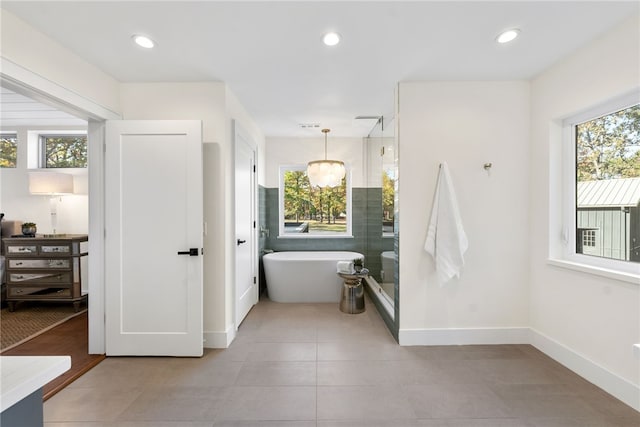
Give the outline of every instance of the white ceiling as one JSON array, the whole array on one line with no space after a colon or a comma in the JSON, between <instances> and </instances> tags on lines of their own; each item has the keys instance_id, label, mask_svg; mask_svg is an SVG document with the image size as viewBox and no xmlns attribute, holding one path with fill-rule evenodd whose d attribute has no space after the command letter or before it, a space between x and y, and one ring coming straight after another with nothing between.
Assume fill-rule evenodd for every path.
<instances>
[{"instance_id":1,"label":"white ceiling","mask_svg":"<svg viewBox=\"0 0 640 427\"><path fill-rule=\"evenodd\" d=\"M147 1L137 2L89 1L49 1L43 2L2 0L1 6L122 82L225 81L267 136L320 136L319 129L300 129L300 123L319 123L321 127L331 127L333 136L359 136L368 133L372 122L361 123L353 118L362 115L388 115L393 112L393 93L396 82L422 80L496 80L529 79L640 10L638 1L535 1L529 2L441 1L339 1L225 2ZM521 37L510 45L498 45L494 40L500 31L514 27L521 29ZM133 45L130 36L135 33L144 33L156 41L157 47L148 51ZM344 40L336 47L323 46L320 38L328 30L338 31Z\"/></svg>"},{"instance_id":2,"label":"white ceiling","mask_svg":"<svg viewBox=\"0 0 640 427\"><path fill-rule=\"evenodd\" d=\"M14 92L6 88L0 88L0 122L4 131L10 131L12 128L34 126L40 127L49 126L57 128L67 126L71 127L86 126L88 122L77 118L52 106L41 103L25 96Z\"/></svg>"}]
</instances>

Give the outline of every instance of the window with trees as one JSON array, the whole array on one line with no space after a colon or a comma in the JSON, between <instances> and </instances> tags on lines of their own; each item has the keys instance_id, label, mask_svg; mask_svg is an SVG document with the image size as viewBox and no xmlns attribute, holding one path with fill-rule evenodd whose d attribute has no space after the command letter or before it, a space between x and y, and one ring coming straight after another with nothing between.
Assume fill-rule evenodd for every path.
<instances>
[{"instance_id":1,"label":"window with trees","mask_svg":"<svg viewBox=\"0 0 640 427\"><path fill-rule=\"evenodd\" d=\"M67 134L63 135L59 134L40 134L41 167L46 168L87 168L87 138L86 134Z\"/></svg>"},{"instance_id":2,"label":"window with trees","mask_svg":"<svg viewBox=\"0 0 640 427\"><path fill-rule=\"evenodd\" d=\"M347 175L339 186L323 188L311 186L308 179L305 166L290 166L280 168L280 236L295 237L328 237L351 236L351 191Z\"/></svg>"},{"instance_id":3,"label":"window with trees","mask_svg":"<svg viewBox=\"0 0 640 427\"><path fill-rule=\"evenodd\" d=\"M575 207L576 253L627 262L640 262L640 105L636 104L620 110L573 124L573 132L575 140L575 188L576 202Z\"/></svg>"},{"instance_id":4,"label":"window with trees","mask_svg":"<svg viewBox=\"0 0 640 427\"><path fill-rule=\"evenodd\" d=\"M17 164L17 133L0 133L0 168L15 168Z\"/></svg>"}]
</instances>

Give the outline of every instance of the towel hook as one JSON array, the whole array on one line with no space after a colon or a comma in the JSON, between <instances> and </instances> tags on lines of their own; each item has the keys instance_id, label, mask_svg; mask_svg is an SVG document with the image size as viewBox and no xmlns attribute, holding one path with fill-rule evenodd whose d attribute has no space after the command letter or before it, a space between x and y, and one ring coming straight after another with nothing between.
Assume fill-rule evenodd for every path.
<instances>
[{"instance_id":1,"label":"towel hook","mask_svg":"<svg viewBox=\"0 0 640 427\"><path fill-rule=\"evenodd\" d=\"M488 162L490 163L484 163L483 168L488 171L492 168L492 163Z\"/></svg>"}]
</instances>

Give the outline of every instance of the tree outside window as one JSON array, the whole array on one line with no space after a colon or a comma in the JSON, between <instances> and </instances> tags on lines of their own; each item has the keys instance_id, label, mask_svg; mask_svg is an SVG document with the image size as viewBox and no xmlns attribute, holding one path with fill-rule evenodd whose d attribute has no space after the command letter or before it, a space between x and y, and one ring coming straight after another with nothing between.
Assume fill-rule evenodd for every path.
<instances>
[{"instance_id":1,"label":"tree outside window","mask_svg":"<svg viewBox=\"0 0 640 427\"><path fill-rule=\"evenodd\" d=\"M382 220L383 224L383 233L393 233L394 229L394 210L395 188L395 179L393 170L387 170L382 172L382 204L383 216Z\"/></svg>"},{"instance_id":2,"label":"tree outside window","mask_svg":"<svg viewBox=\"0 0 640 427\"><path fill-rule=\"evenodd\" d=\"M636 105L629 108L576 125L577 169L577 181L584 181L640 177L640 105Z\"/></svg>"},{"instance_id":3,"label":"tree outside window","mask_svg":"<svg viewBox=\"0 0 640 427\"><path fill-rule=\"evenodd\" d=\"M40 135L42 155L42 167L47 168L87 168L87 136L79 134L74 135Z\"/></svg>"},{"instance_id":4,"label":"tree outside window","mask_svg":"<svg viewBox=\"0 0 640 427\"><path fill-rule=\"evenodd\" d=\"M302 233L317 234L345 234L347 230L347 184L344 178L341 185L331 188L311 187L305 170L285 170L283 174L284 234Z\"/></svg>"},{"instance_id":5,"label":"tree outside window","mask_svg":"<svg viewBox=\"0 0 640 427\"><path fill-rule=\"evenodd\" d=\"M15 168L17 164L17 135L14 133L10 134L4 133L0 135L0 168Z\"/></svg>"}]
</instances>

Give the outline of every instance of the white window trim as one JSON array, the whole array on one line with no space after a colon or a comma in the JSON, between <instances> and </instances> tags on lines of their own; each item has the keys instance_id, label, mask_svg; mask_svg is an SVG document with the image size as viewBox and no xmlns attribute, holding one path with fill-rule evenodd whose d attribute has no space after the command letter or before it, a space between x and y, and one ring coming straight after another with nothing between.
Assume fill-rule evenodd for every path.
<instances>
[{"instance_id":1,"label":"white window trim","mask_svg":"<svg viewBox=\"0 0 640 427\"><path fill-rule=\"evenodd\" d=\"M562 197L560 219L561 236L559 236L561 251L552 251L558 243L553 236L550 241L550 255L547 263L557 266L632 283L640 285L640 263L617 260L576 253L576 209L575 156L575 125L582 123L591 119L612 113L629 107L638 103L640 98L640 90L636 90L631 93L618 97L600 105L564 119L562 125L560 173L556 176L561 177L562 187ZM554 252L558 252L554 257Z\"/></svg>"},{"instance_id":2,"label":"white window trim","mask_svg":"<svg viewBox=\"0 0 640 427\"><path fill-rule=\"evenodd\" d=\"M284 229L284 172L287 171L297 170L302 171L306 170L306 165L284 165L279 167L279 189L278 193L279 197L279 231L277 239L325 239L348 238L353 238L352 231L352 199L351 176L351 171L349 166L345 165L346 169L346 194L347 202L346 215L347 217L346 222L347 228L345 233L325 234L301 233L293 233L285 234Z\"/></svg>"}]
</instances>

